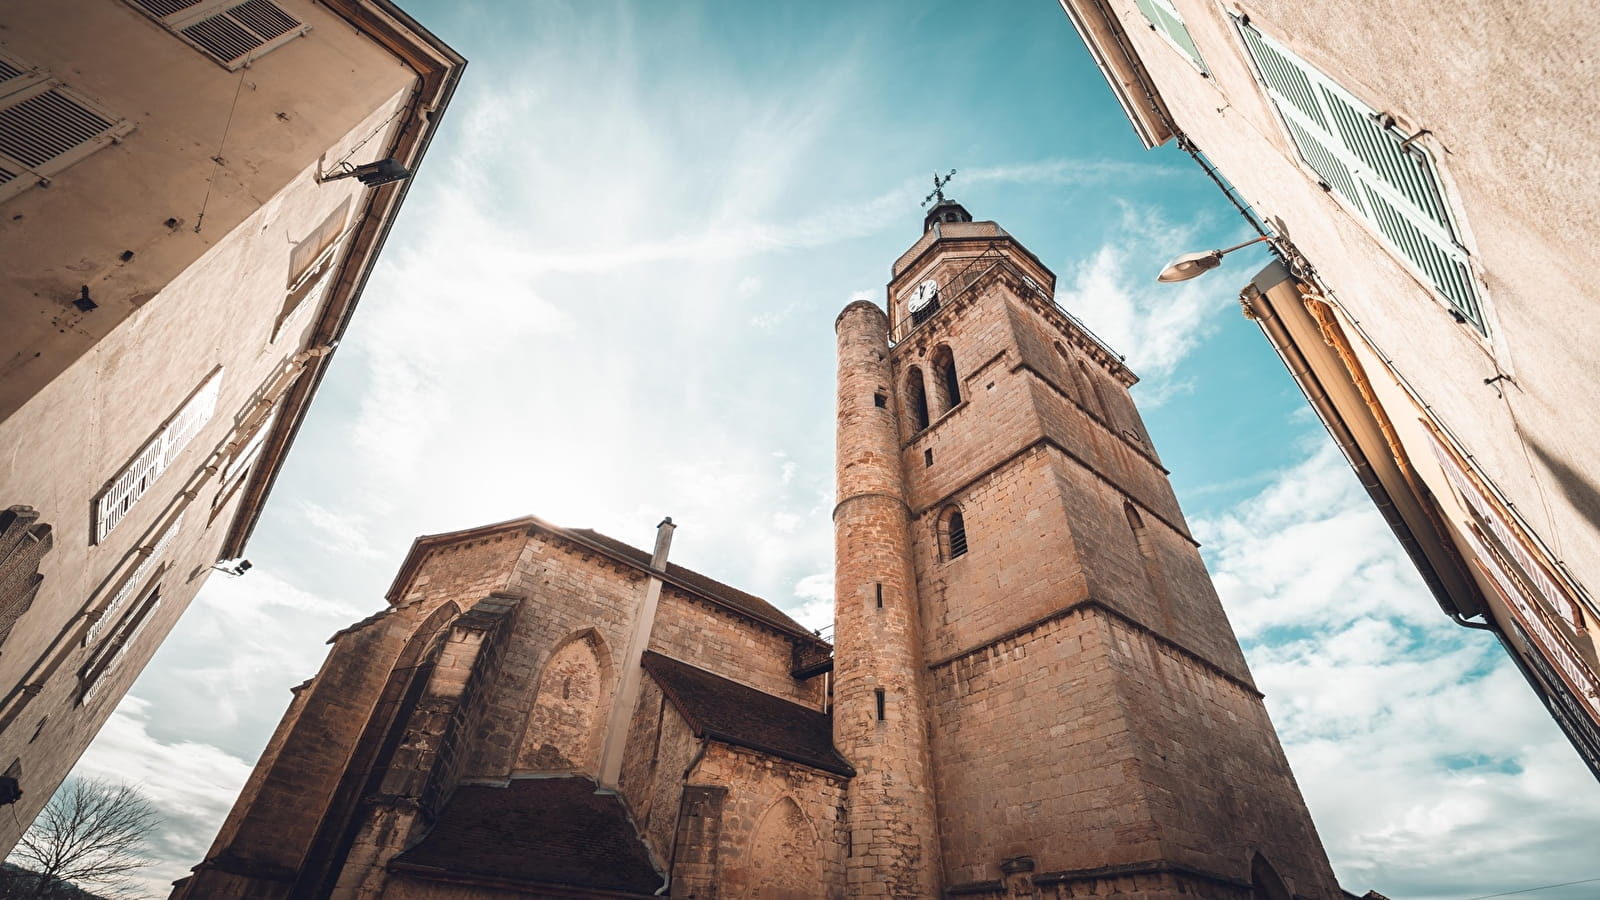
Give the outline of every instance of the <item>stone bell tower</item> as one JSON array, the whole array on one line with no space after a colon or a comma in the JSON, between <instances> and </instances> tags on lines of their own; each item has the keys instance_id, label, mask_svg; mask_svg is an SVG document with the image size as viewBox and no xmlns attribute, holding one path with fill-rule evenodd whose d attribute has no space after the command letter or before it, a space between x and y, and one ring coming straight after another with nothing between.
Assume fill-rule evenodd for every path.
<instances>
[{"instance_id":1,"label":"stone bell tower","mask_svg":"<svg viewBox=\"0 0 1600 900\"><path fill-rule=\"evenodd\" d=\"M858 771L847 793L849 896L1095 896L1117 893L1228 898L1337 898L1339 890L1266 712L1154 448L1128 392L1137 379L1116 354L1053 302L1054 275L994 222L974 222L965 208L939 195L919 240L893 264L886 313L866 300L848 305L836 321L839 351L834 743Z\"/></svg>"}]
</instances>

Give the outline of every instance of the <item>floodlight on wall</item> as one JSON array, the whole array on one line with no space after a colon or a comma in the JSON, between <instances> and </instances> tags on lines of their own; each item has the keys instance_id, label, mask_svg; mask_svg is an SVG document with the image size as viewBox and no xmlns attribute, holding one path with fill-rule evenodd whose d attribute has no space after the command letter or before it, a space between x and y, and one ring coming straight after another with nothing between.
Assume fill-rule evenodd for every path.
<instances>
[{"instance_id":1,"label":"floodlight on wall","mask_svg":"<svg viewBox=\"0 0 1600 900\"><path fill-rule=\"evenodd\" d=\"M242 575L253 567L251 562L247 559L240 558L235 560L224 560L213 564L210 568L228 575L237 577Z\"/></svg>"},{"instance_id":2,"label":"floodlight on wall","mask_svg":"<svg viewBox=\"0 0 1600 900\"><path fill-rule=\"evenodd\" d=\"M1248 241L1223 249L1185 254L1177 257L1166 266L1158 276L1158 281L1169 283L1189 280L1219 266L1224 255L1259 242L1272 240L1268 235L1261 235Z\"/></svg>"},{"instance_id":3,"label":"floodlight on wall","mask_svg":"<svg viewBox=\"0 0 1600 900\"><path fill-rule=\"evenodd\" d=\"M359 166L352 166L347 163L340 163L332 172L319 175L318 179L319 183L356 176L366 187L375 187L409 178L413 173L397 160L391 157L385 159Z\"/></svg>"}]
</instances>

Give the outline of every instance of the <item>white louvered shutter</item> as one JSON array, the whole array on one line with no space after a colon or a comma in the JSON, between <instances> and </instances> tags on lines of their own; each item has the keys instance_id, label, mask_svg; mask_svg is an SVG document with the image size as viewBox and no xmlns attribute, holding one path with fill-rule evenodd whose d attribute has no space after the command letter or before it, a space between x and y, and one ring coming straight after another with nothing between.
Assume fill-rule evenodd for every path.
<instances>
[{"instance_id":1,"label":"white louvered shutter","mask_svg":"<svg viewBox=\"0 0 1600 900\"><path fill-rule=\"evenodd\" d=\"M235 70L311 29L270 0L126 0L131 4L228 69Z\"/></svg>"},{"instance_id":2,"label":"white louvered shutter","mask_svg":"<svg viewBox=\"0 0 1600 900\"><path fill-rule=\"evenodd\" d=\"M131 572L120 582L98 617L89 628L84 641L85 645L94 642L114 620L115 614L121 607L138 589L156 567L181 526L185 514L181 514L165 529L153 545L140 551L142 555L139 562Z\"/></svg>"},{"instance_id":3,"label":"white louvered shutter","mask_svg":"<svg viewBox=\"0 0 1600 900\"><path fill-rule=\"evenodd\" d=\"M1465 249L1454 226L1431 158L1419 146L1403 146L1404 139L1380 123L1380 114L1281 45L1241 21L1239 29L1266 91L1274 102L1301 157L1323 182L1383 237L1466 320L1484 334L1486 329Z\"/></svg>"},{"instance_id":4,"label":"white louvered shutter","mask_svg":"<svg viewBox=\"0 0 1600 900\"><path fill-rule=\"evenodd\" d=\"M1136 4L1154 29L1171 43L1198 68L1204 73L1208 70L1181 17L1170 0L1135 0Z\"/></svg>"},{"instance_id":5,"label":"white louvered shutter","mask_svg":"<svg viewBox=\"0 0 1600 900\"><path fill-rule=\"evenodd\" d=\"M0 53L0 201L23 191L134 130L132 123L109 113L51 77L49 72L35 69L16 57Z\"/></svg>"},{"instance_id":6,"label":"white louvered shutter","mask_svg":"<svg viewBox=\"0 0 1600 900\"><path fill-rule=\"evenodd\" d=\"M111 484L95 501L95 539L97 543L105 539L134 505L181 453L214 413L221 381L221 369L212 374L202 386L141 450L128 465L111 480Z\"/></svg>"}]
</instances>

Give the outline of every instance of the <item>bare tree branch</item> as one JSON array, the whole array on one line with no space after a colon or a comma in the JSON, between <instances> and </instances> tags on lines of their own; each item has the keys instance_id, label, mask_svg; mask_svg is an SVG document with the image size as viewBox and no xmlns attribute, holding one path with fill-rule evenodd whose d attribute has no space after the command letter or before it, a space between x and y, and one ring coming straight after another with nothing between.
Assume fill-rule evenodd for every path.
<instances>
[{"instance_id":1,"label":"bare tree branch","mask_svg":"<svg viewBox=\"0 0 1600 900\"><path fill-rule=\"evenodd\" d=\"M40 874L27 898L37 900L50 897L60 882L70 882L102 894L129 896L133 888L131 874L151 863L145 851L146 839L161 822L153 806L133 786L92 779L74 779L64 784L51 799L11 853L10 861ZM7 896L19 896L8 890Z\"/></svg>"}]
</instances>

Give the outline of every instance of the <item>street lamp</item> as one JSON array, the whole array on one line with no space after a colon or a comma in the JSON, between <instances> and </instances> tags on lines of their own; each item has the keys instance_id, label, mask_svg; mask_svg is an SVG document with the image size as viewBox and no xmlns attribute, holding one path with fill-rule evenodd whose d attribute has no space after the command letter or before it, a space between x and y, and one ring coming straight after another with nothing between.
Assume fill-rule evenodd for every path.
<instances>
[{"instance_id":1,"label":"street lamp","mask_svg":"<svg viewBox=\"0 0 1600 900\"><path fill-rule=\"evenodd\" d=\"M1268 235L1262 235L1245 242L1223 249L1185 254L1177 257L1164 268L1158 276L1158 281L1169 283L1189 280L1219 266L1224 255L1255 243L1271 240Z\"/></svg>"}]
</instances>

